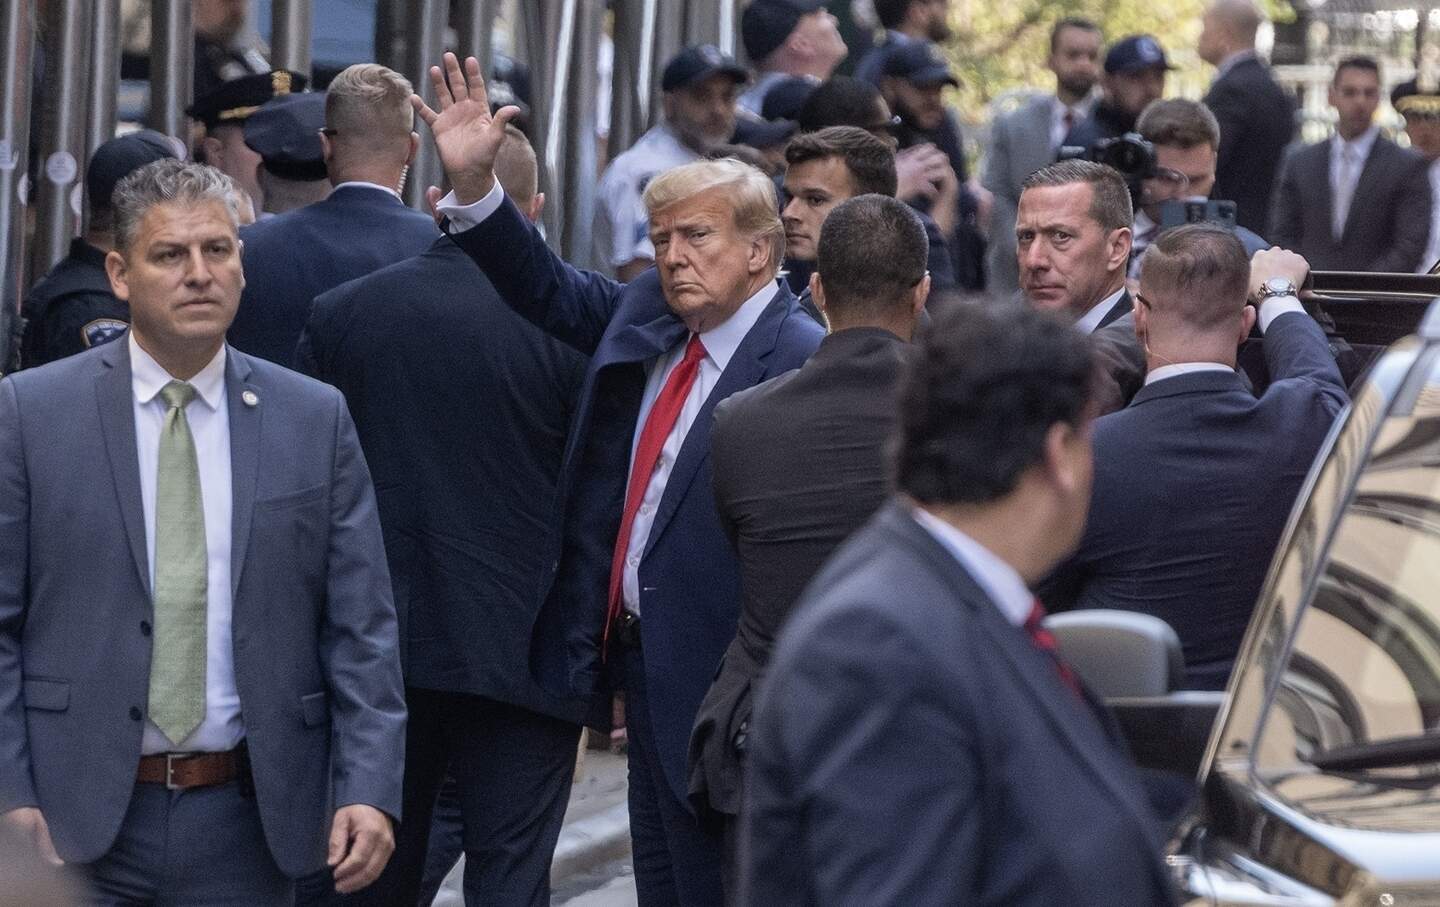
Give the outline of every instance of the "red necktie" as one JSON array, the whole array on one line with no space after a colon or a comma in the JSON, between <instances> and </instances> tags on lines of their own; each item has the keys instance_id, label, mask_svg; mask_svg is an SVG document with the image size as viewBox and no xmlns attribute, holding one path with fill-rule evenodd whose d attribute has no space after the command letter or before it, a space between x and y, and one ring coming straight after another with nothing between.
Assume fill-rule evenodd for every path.
<instances>
[{"instance_id":1,"label":"red necktie","mask_svg":"<svg viewBox=\"0 0 1440 907\"><path fill-rule=\"evenodd\" d=\"M624 569L633 522L665 443L698 376L700 363L706 352L698 334L692 334L680 363L672 370L649 413L637 444L627 489L622 519L613 554L604 638L607 645L611 626L621 611Z\"/></svg>"},{"instance_id":2,"label":"red necktie","mask_svg":"<svg viewBox=\"0 0 1440 907\"><path fill-rule=\"evenodd\" d=\"M1035 646L1050 657L1054 663L1062 681L1083 700L1084 696L1078 679L1070 667L1060 658L1056 641L1052 633L1042 624L1046 616L1046 612L1038 597L1033 602L1032 609L1023 626Z\"/></svg>"}]
</instances>

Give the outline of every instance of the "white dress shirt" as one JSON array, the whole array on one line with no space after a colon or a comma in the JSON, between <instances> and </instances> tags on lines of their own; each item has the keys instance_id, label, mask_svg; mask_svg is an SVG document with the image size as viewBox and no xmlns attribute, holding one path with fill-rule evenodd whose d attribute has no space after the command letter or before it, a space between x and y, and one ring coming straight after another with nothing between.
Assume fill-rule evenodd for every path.
<instances>
[{"instance_id":1,"label":"white dress shirt","mask_svg":"<svg viewBox=\"0 0 1440 907\"><path fill-rule=\"evenodd\" d=\"M1018 573L1007 563L961 531L943 520L918 507L912 507L911 512L917 522L933 536L960 564L990 598L1008 622L1022 628L1034 608L1035 597Z\"/></svg>"},{"instance_id":2,"label":"white dress shirt","mask_svg":"<svg viewBox=\"0 0 1440 907\"><path fill-rule=\"evenodd\" d=\"M143 731L142 754L176 751L224 751L236 747L245 735L234 672L231 630L232 611L231 568L232 482L230 435L225 384L226 351L223 345L214 358L189 381L198 394L184 409L197 455L207 547L206 706L204 721L184 740L174 745L148 718ZM133 334L128 334L137 450L151 590L155 583L156 505L159 443L167 408L159 393L174 378L140 347Z\"/></svg>"},{"instance_id":3,"label":"white dress shirt","mask_svg":"<svg viewBox=\"0 0 1440 907\"><path fill-rule=\"evenodd\" d=\"M1379 134L1379 126L1372 126L1354 139L1346 141L1338 133L1331 137L1329 160L1329 174L1332 193L1332 228L1335 238L1339 239L1354 199L1354 194L1365 164ZM1351 159L1348 170L1343 162L1348 149Z\"/></svg>"},{"instance_id":4,"label":"white dress shirt","mask_svg":"<svg viewBox=\"0 0 1440 907\"><path fill-rule=\"evenodd\" d=\"M1222 363L1200 362L1172 363L1150 370L1147 374L1144 382L1147 386L1158 381L1187 374L1211 371L1235 372L1235 366ZM1271 297L1262 303L1257 320L1262 335L1266 332L1275 319L1283 314L1294 313L1306 314L1297 297Z\"/></svg>"},{"instance_id":5,"label":"white dress shirt","mask_svg":"<svg viewBox=\"0 0 1440 907\"><path fill-rule=\"evenodd\" d=\"M378 190L389 194L399 200L403 201L403 199L398 191L394 187L390 187L367 181L346 181L334 186L331 192L348 187L358 187Z\"/></svg>"},{"instance_id":6,"label":"white dress shirt","mask_svg":"<svg viewBox=\"0 0 1440 907\"><path fill-rule=\"evenodd\" d=\"M1125 292L1125 288L1123 287L1103 299L1084 314L1075 324L1075 329L1084 334L1092 334L1098 327L1100 322Z\"/></svg>"},{"instance_id":7,"label":"white dress shirt","mask_svg":"<svg viewBox=\"0 0 1440 907\"><path fill-rule=\"evenodd\" d=\"M1065 137L1071 128L1087 119L1093 109L1097 96L1093 92L1073 105L1066 105L1057 95L1051 98L1051 123L1050 136L1052 148L1058 150L1063 143ZM1071 115L1071 123L1067 126L1065 120L1067 110Z\"/></svg>"}]
</instances>

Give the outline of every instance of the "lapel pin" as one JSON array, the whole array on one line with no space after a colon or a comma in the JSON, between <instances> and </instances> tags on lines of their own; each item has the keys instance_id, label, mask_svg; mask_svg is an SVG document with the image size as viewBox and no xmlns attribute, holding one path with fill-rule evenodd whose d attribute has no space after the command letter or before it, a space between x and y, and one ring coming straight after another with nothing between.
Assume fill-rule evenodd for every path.
<instances>
[{"instance_id":1,"label":"lapel pin","mask_svg":"<svg viewBox=\"0 0 1440 907\"><path fill-rule=\"evenodd\" d=\"M246 390L241 394L243 403L248 407L254 407L258 405L259 399L257 394L251 390Z\"/></svg>"}]
</instances>

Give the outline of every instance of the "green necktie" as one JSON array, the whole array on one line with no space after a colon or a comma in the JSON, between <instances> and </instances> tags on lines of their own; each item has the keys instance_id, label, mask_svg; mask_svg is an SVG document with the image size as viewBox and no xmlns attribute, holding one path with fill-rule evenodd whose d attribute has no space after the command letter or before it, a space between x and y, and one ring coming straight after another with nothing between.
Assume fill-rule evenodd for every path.
<instances>
[{"instance_id":1,"label":"green necktie","mask_svg":"<svg viewBox=\"0 0 1440 907\"><path fill-rule=\"evenodd\" d=\"M184 407L197 396L195 388L186 382L172 381L159 392L167 407L159 444L155 513L155 556L154 631L149 693L150 718L172 743L179 745L204 720L206 703L207 551L200 479L196 451Z\"/></svg>"}]
</instances>

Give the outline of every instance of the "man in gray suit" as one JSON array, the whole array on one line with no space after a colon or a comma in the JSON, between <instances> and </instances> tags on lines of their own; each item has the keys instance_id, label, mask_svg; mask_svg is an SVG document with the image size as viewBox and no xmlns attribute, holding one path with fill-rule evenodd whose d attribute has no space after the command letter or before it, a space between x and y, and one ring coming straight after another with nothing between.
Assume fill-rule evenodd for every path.
<instances>
[{"instance_id":1,"label":"man in gray suit","mask_svg":"<svg viewBox=\"0 0 1440 907\"><path fill-rule=\"evenodd\" d=\"M997 117L992 125L991 141L984 170L983 185L993 193L987 272L989 290L998 297L1010 296L1019 288L1016 249L1012 240L1023 181L1032 173L1055 160L1063 138L1075 124L1086 120L1094 103L1094 88L1100 76L1099 64L1102 36L1098 26L1086 19L1069 17L1060 20L1052 27L1048 66L1057 78L1055 94L1035 94L1024 101L1021 106Z\"/></svg>"},{"instance_id":2,"label":"man in gray suit","mask_svg":"<svg viewBox=\"0 0 1440 907\"><path fill-rule=\"evenodd\" d=\"M1329 91L1329 102L1338 111L1335 136L1291 152L1282 165L1267 238L1276 245L1299 252L1315 269L1412 273L1420 263L1428 238L1432 202L1425 158L1410 149L1403 149L1381 134L1373 119L1380 101L1379 65L1369 57L1350 57L1338 63Z\"/></svg>"},{"instance_id":3,"label":"man in gray suit","mask_svg":"<svg viewBox=\"0 0 1440 907\"><path fill-rule=\"evenodd\" d=\"M340 393L224 345L243 285L232 180L213 168L164 159L134 172L115 189L116 246L105 262L113 290L131 307L132 325L125 339L0 381L0 814L50 859L80 865L102 903L289 904L295 878L329 864L340 891L358 890L378 876L393 848L392 822L399 818L405 723L396 622L371 480Z\"/></svg>"}]
</instances>

